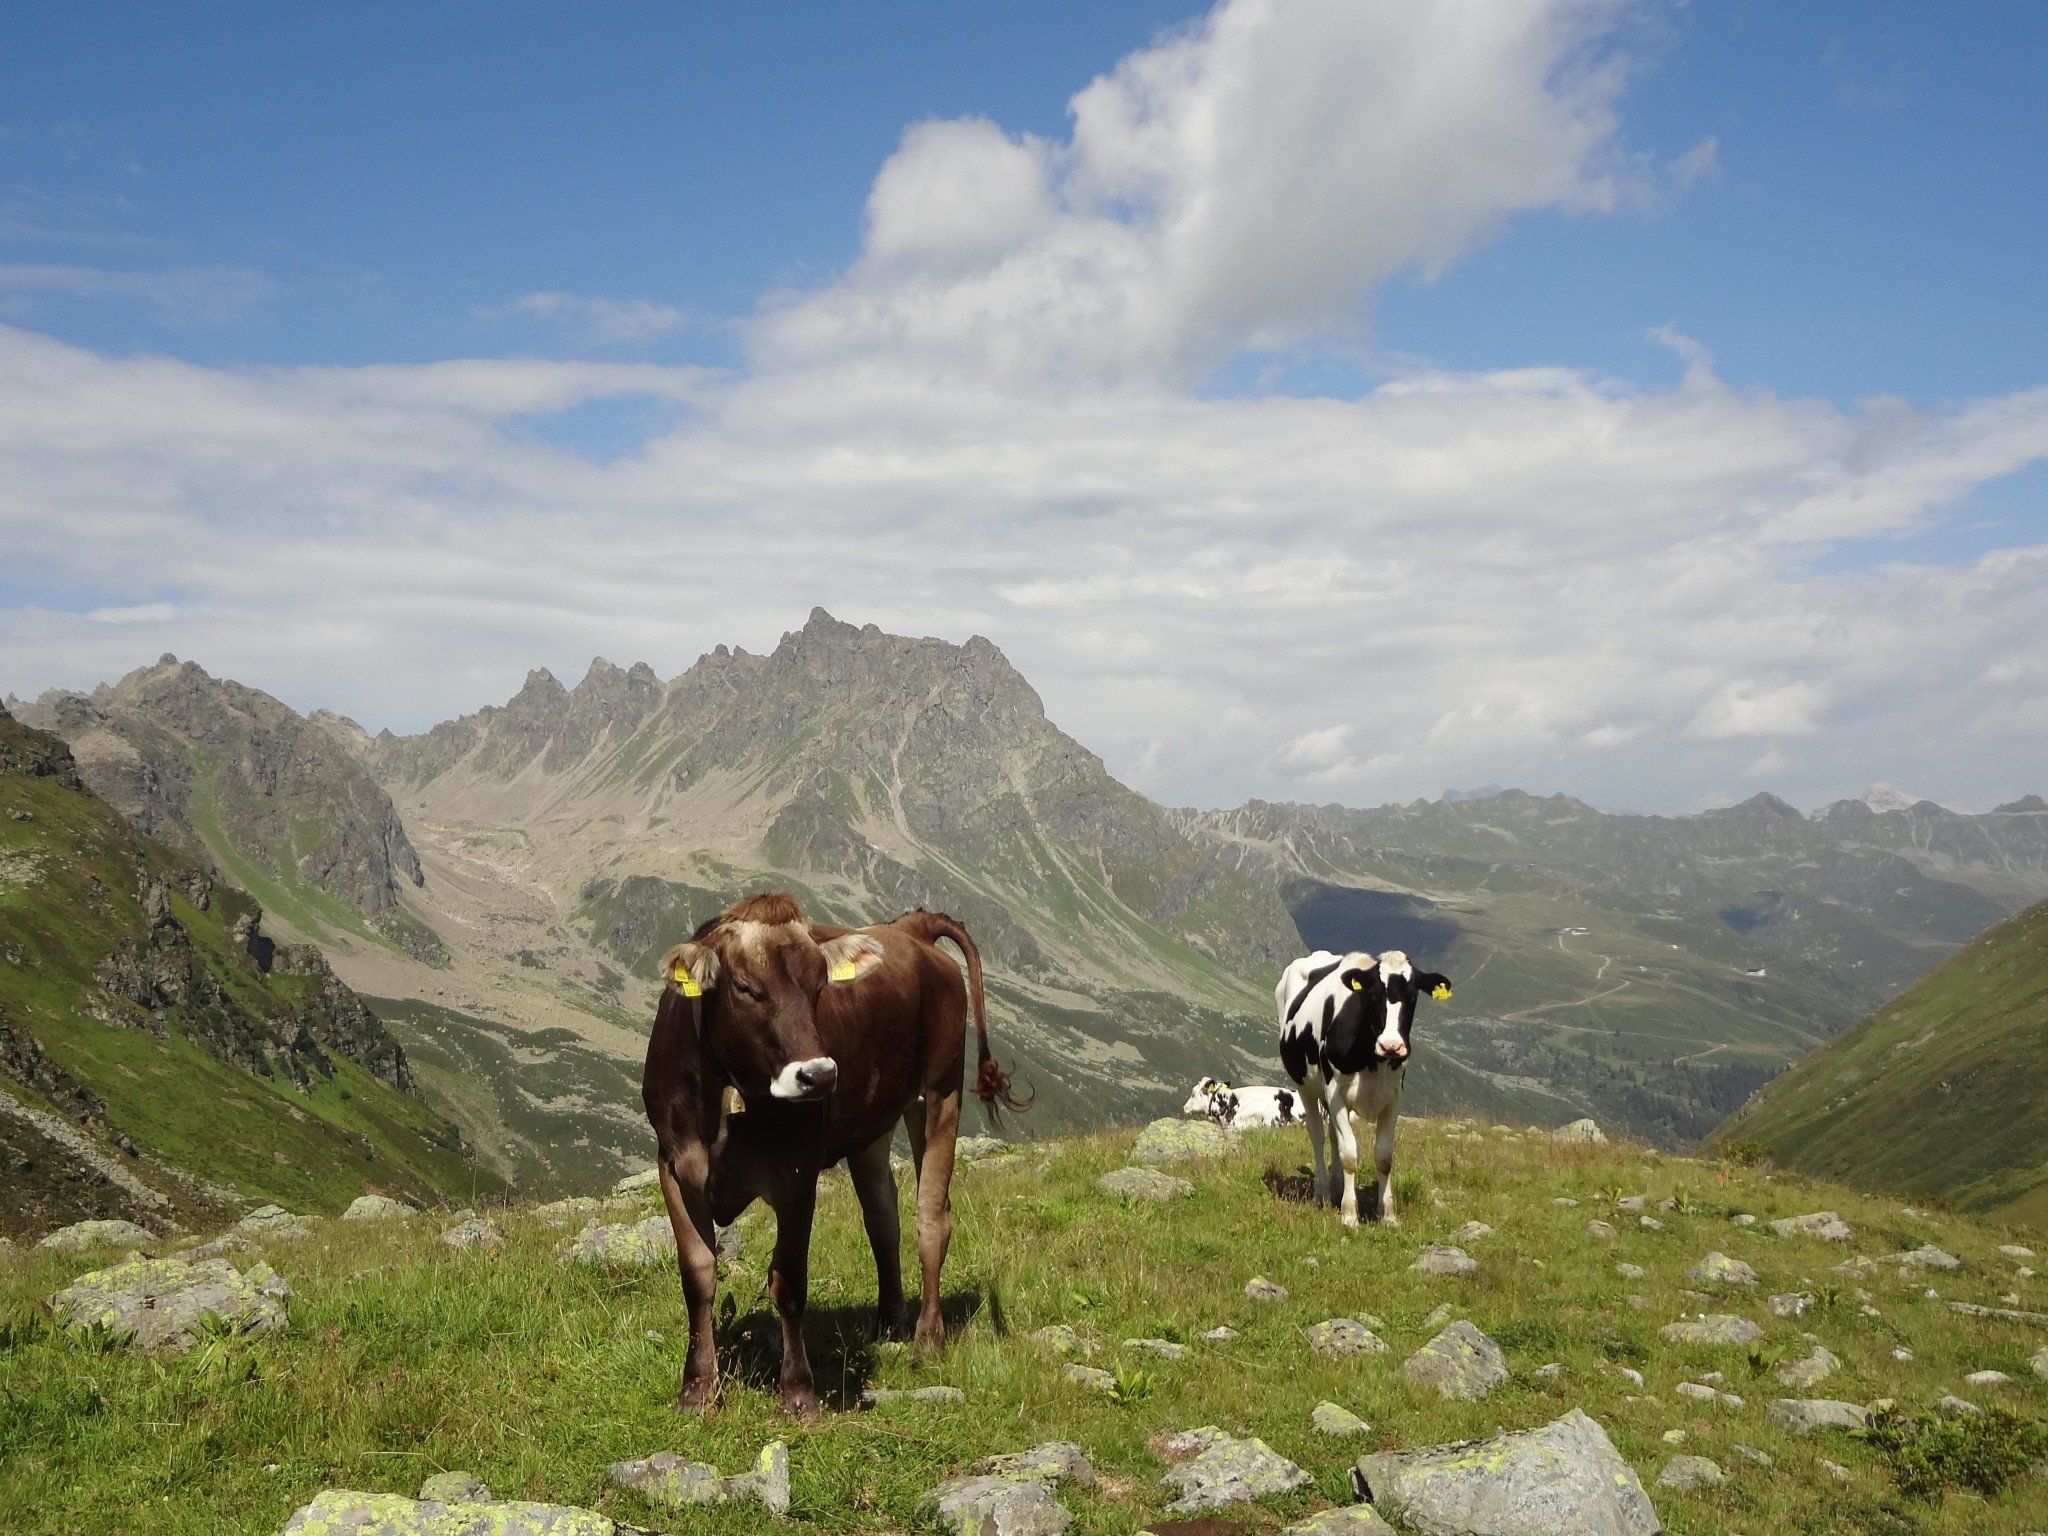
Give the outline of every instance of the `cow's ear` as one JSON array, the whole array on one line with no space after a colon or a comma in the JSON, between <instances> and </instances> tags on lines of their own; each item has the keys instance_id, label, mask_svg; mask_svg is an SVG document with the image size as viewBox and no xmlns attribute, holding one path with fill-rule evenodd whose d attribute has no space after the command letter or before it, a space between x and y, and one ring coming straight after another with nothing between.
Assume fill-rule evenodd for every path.
<instances>
[{"instance_id":1,"label":"cow's ear","mask_svg":"<svg viewBox=\"0 0 2048 1536\"><path fill-rule=\"evenodd\" d=\"M1423 972L1417 974L1414 979L1418 995L1425 995L1435 1000L1449 1000L1453 995L1449 979L1440 973Z\"/></svg>"},{"instance_id":2,"label":"cow's ear","mask_svg":"<svg viewBox=\"0 0 2048 1536\"><path fill-rule=\"evenodd\" d=\"M1354 967L1342 973L1341 979L1348 991L1361 993L1369 991L1379 983L1377 966L1363 968Z\"/></svg>"},{"instance_id":3,"label":"cow's ear","mask_svg":"<svg viewBox=\"0 0 2048 1536\"><path fill-rule=\"evenodd\" d=\"M664 979L686 997L697 997L716 986L721 971L717 951L712 947L692 942L684 942L671 949L663 958L661 965Z\"/></svg>"},{"instance_id":4,"label":"cow's ear","mask_svg":"<svg viewBox=\"0 0 2048 1536\"><path fill-rule=\"evenodd\" d=\"M821 943L820 949L826 961L828 981L841 984L853 982L881 964L885 952L879 942L865 933L853 932Z\"/></svg>"}]
</instances>

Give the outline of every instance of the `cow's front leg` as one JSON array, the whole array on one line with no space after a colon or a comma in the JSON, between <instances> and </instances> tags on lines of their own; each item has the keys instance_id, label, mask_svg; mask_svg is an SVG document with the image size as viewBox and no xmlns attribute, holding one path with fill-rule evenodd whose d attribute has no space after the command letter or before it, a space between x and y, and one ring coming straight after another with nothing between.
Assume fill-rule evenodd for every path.
<instances>
[{"instance_id":1,"label":"cow's front leg","mask_svg":"<svg viewBox=\"0 0 2048 1536\"><path fill-rule=\"evenodd\" d=\"M1378 1220L1389 1226L1399 1226L1399 1220L1395 1209L1392 1174L1398 1114L1396 1108L1390 1106L1381 1111L1377 1121L1375 1147L1375 1161L1377 1176L1376 1212Z\"/></svg>"},{"instance_id":2,"label":"cow's front leg","mask_svg":"<svg viewBox=\"0 0 2048 1536\"><path fill-rule=\"evenodd\" d=\"M818 1409L815 1383L804 1340L803 1325L807 1294L808 1251L816 1198L816 1175L796 1175L783 1183L773 1200L778 1231L767 1284L781 1321L782 1355L779 1382L782 1409L787 1413L804 1416Z\"/></svg>"},{"instance_id":3,"label":"cow's front leg","mask_svg":"<svg viewBox=\"0 0 2048 1536\"><path fill-rule=\"evenodd\" d=\"M1332 1124L1336 1135L1338 1160L1342 1170L1342 1189L1340 1203L1341 1225L1354 1229L1359 1223L1356 1182L1359 1159L1357 1132L1357 1117L1341 1096L1331 1111Z\"/></svg>"},{"instance_id":4,"label":"cow's front leg","mask_svg":"<svg viewBox=\"0 0 2048 1536\"><path fill-rule=\"evenodd\" d=\"M687 1312L688 1342L682 1387L675 1406L684 1411L700 1411L713 1407L717 1393L717 1363L713 1324L716 1278L715 1234L705 1181L706 1161L703 1153L687 1154L663 1151L658 1160L659 1183L675 1238Z\"/></svg>"},{"instance_id":5,"label":"cow's front leg","mask_svg":"<svg viewBox=\"0 0 2048 1536\"><path fill-rule=\"evenodd\" d=\"M1320 1094L1316 1092L1305 1092L1303 1098L1304 1121L1311 1146L1313 1165L1313 1195L1318 1204L1329 1200L1329 1189L1325 1166L1323 1108Z\"/></svg>"},{"instance_id":6,"label":"cow's front leg","mask_svg":"<svg viewBox=\"0 0 2048 1536\"><path fill-rule=\"evenodd\" d=\"M877 1271L877 1332L885 1337L899 1337L905 1321L900 1244L900 1220L896 1182L890 1164L890 1134L885 1133L868 1147L848 1156L847 1165L861 1208Z\"/></svg>"}]
</instances>

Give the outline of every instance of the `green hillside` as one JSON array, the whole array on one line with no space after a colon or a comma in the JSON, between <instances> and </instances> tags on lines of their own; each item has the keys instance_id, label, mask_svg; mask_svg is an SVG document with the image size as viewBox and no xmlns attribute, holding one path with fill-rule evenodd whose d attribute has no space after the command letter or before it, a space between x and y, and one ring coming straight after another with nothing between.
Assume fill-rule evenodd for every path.
<instances>
[{"instance_id":1,"label":"green hillside","mask_svg":"<svg viewBox=\"0 0 2048 1536\"><path fill-rule=\"evenodd\" d=\"M266 1200L311 1210L337 1209L368 1189L422 1199L503 1187L471 1166L456 1132L417 1095L403 1050L309 947L276 945L263 934L258 905L166 845L140 834L82 783L63 743L0 712L0 1055L0 1233L31 1232L84 1216L126 1216L156 1227Z\"/></svg>"},{"instance_id":2,"label":"green hillside","mask_svg":"<svg viewBox=\"0 0 2048 1536\"><path fill-rule=\"evenodd\" d=\"M2048 1227L2048 902L1993 926L1858 1026L1801 1059L1714 1133L1717 1143L1760 1143L1779 1163L1864 1188L1891 1191Z\"/></svg>"}]
</instances>

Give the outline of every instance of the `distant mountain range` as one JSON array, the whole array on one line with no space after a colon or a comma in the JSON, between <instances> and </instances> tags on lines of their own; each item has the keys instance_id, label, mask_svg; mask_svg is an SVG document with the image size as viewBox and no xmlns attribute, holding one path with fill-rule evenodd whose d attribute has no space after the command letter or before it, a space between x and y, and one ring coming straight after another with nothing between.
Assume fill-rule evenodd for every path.
<instances>
[{"instance_id":1,"label":"distant mountain range","mask_svg":"<svg viewBox=\"0 0 2048 1536\"><path fill-rule=\"evenodd\" d=\"M1035 1120L1049 1127L1160 1112L1202 1074L1271 1079L1271 979L1305 945L1405 946L1457 980L1456 1001L1424 1018L1417 1099L1534 1121L1594 1117L1667 1143L1701 1136L1781 1067L1867 1012L1995 920L2048 892L2048 812L2026 801L1988 815L1847 800L1809 817L1771 796L1690 817L1624 816L1514 790L1372 809L1251 803L1232 811L1165 810L1128 788L1047 719L1037 694L990 642L899 638L817 612L766 656L718 648L674 680L596 660L573 689L540 670L509 700L409 737L371 736L336 715L299 716L275 700L168 659L89 695L47 695L26 713L75 742L86 779L128 813L249 883L289 933L317 942L406 1045L423 1085L503 1174L537 1189L577 1185L644 1150L633 1077L654 993L653 957L734 893L787 885L818 918L870 920L918 903L952 910L977 934L990 961L993 1030L1041 1094Z\"/></svg>"}]
</instances>

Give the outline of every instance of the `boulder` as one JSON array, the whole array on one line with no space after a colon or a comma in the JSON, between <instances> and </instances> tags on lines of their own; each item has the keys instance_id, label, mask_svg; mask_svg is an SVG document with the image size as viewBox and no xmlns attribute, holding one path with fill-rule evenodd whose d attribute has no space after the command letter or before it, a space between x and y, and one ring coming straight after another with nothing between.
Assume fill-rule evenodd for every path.
<instances>
[{"instance_id":1,"label":"boulder","mask_svg":"<svg viewBox=\"0 0 2048 1536\"><path fill-rule=\"evenodd\" d=\"M2048 1348L2044 1348L2029 1357L2028 1363L2030 1367L2039 1378L2048 1381Z\"/></svg>"},{"instance_id":2,"label":"boulder","mask_svg":"<svg viewBox=\"0 0 2048 1536\"><path fill-rule=\"evenodd\" d=\"M562 1257L581 1264L619 1268L649 1268L673 1262L676 1250L673 1231L666 1215L656 1215L637 1222L606 1225L592 1222L563 1247Z\"/></svg>"},{"instance_id":3,"label":"boulder","mask_svg":"<svg viewBox=\"0 0 2048 1536\"><path fill-rule=\"evenodd\" d=\"M1648 1495L1599 1424L1577 1409L1545 1426L1486 1439L1362 1457L1353 1473L1355 1485L1379 1510L1430 1536L1655 1536L1663 1529Z\"/></svg>"},{"instance_id":4,"label":"boulder","mask_svg":"<svg viewBox=\"0 0 2048 1536\"><path fill-rule=\"evenodd\" d=\"M2048 1327L2048 1313L2005 1307L1997 1307L1959 1301L1951 1301L1947 1304L1953 1311L1966 1316L1983 1317L2041 1327Z\"/></svg>"},{"instance_id":5,"label":"boulder","mask_svg":"<svg viewBox=\"0 0 2048 1536\"><path fill-rule=\"evenodd\" d=\"M1479 1266L1462 1248L1447 1245L1429 1244L1410 1267L1417 1272L1440 1276L1460 1276L1475 1273Z\"/></svg>"},{"instance_id":6,"label":"boulder","mask_svg":"<svg viewBox=\"0 0 2048 1536\"><path fill-rule=\"evenodd\" d=\"M1779 1399L1768 1404L1767 1415L1774 1424L1794 1434L1803 1435L1825 1428L1856 1430L1864 1427L1869 1417L1868 1411L1859 1405L1837 1400L1811 1399Z\"/></svg>"},{"instance_id":7,"label":"boulder","mask_svg":"<svg viewBox=\"0 0 2048 1536\"><path fill-rule=\"evenodd\" d=\"M1647 1272L1643 1267L1627 1262L1618 1262L1615 1266L1615 1270L1618 1275L1626 1279L1639 1280L1646 1277Z\"/></svg>"},{"instance_id":8,"label":"boulder","mask_svg":"<svg viewBox=\"0 0 2048 1536\"><path fill-rule=\"evenodd\" d=\"M1089 1459L1077 1443L1065 1441L1054 1441L1039 1444L1024 1451L994 1455L984 1459L975 1469L978 1473L1002 1477L1033 1479L1050 1484L1071 1481L1085 1487L1095 1486L1096 1475Z\"/></svg>"},{"instance_id":9,"label":"boulder","mask_svg":"<svg viewBox=\"0 0 2048 1536\"><path fill-rule=\"evenodd\" d=\"M1280 1536L1393 1536L1393 1531L1370 1505L1356 1504L1325 1510L1282 1528Z\"/></svg>"},{"instance_id":10,"label":"boulder","mask_svg":"<svg viewBox=\"0 0 2048 1536\"><path fill-rule=\"evenodd\" d=\"M1192 1196L1195 1188L1188 1180L1149 1168L1128 1166L1103 1174L1096 1182L1099 1189L1108 1194L1129 1200L1140 1199L1163 1203Z\"/></svg>"},{"instance_id":11,"label":"boulder","mask_svg":"<svg viewBox=\"0 0 2048 1536\"><path fill-rule=\"evenodd\" d=\"M48 1299L57 1322L76 1332L99 1327L139 1349L181 1352L194 1346L207 1328L220 1327L239 1335L260 1335L285 1329L290 1287L260 1260L243 1273L223 1259L131 1258L115 1266L87 1273Z\"/></svg>"},{"instance_id":12,"label":"boulder","mask_svg":"<svg viewBox=\"0 0 2048 1536\"><path fill-rule=\"evenodd\" d=\"M1673 1458L1658 1476L1657 1485L1681 1491L1691 1491L1725 1482L1725 1474L1720 1466L1710 1458L1694 1455L1684 1455Z\"/></svg>"},{"instance_id":13,"label":"boulder","mask_svg":"<svg viewBox=\"0 0 2048 1536\"><path fill-rule=\"evenodd\" d=\"M958 1162L975 1162L1012 1151L1009 1144L996 1137L980 1135L969 1135L957 1138L955 1146L955 1157Z\"/></svg>"},{"instance_id":14,"label":"boulder","mask_svg":"<svg viewBox=\"0 0 2048 1536\"><path fill-rule=\"evenodd\" d=\"M344 1212L341 1219L348 1221L387 1220L404 1219L418 1214L417 1209L406 1202L381 1195L371 1194L357 1197Z\"/></svg>"},{"instance_id":15,"label":"boulder","mask_svg":"<svg viewBox=\"0 0 2048 1536\"><path fill-rule=\"evenodd\" d=\"M657 1169L647 1169L621 1178L612 1186L612 1194L620 1196L631 1195L642 1191L655 1189L659 1182L659 1173Z\"/></svg>"},{"instance_id":16,"label":"boulder","mask_svg":"<svg viewBox=\"0 0 2048 1536\"><path fill-rule=\"evenodd\" d=\"M441 1241L449 1247L459 1250L475 1248L493 1256L502 1249L504 1239L501 1229L489 1219L472 1215L443 1231Z\"/></svg>"},{"instance_id":17,"label":"boulder","mask_svg":"<svg viewBox=\"0 0 2048 1536\"><path fill-rule=\"evenodd\" d=\"M1854 1232L1837 1213L1831 1210L1814 1212L1799 1216L1776 1219L1770 1222L1770 1230L1780 1237L1804 1236L1832 1242L1849 1241Z\"/></svg>"},{"instance_id":18,"label":"boulder","mask_svg":"<svg viewBox=\"0 0 2048 1536\"><path fill-rule=\"evenodd\" d=\"M147 1229L131 1221L115 1219L82 1221L51 1231L34 1245L38 1250L65 1253L85 1252L95 1248L122 1247L134 1248L153 1244L157 1237Z\"/></svg>"},{"instance_id":19,"label":"boulder","mask_svg":"<svg viewBox=\"0 0 2048 1536\"><path fill-rule=\"evenodd\" d=\"M1138 1337L1122 1340L1122 1348L1147 1352L1167 1360L1182 1360L1189 1352L1185 1346L1165 1339L1149 1337Z\"/></svg>"},{"instance_id":20,"label":"boulder","mask_svg":"<svg viewBox=\"0 0 2048 1536\"><path fill-rule=\"evenodd\" d=\"M765 1447L750 1470L727 1477L711 1465L687 1460L665 1450L640 1459L613 1463L607 1472L614 1485L635 1490L650 1501L674 1508L720 1503L738 1499L751 1499L780 1515L787 1512L790 1503L787 1445L777 1440Z\"/></svg>"},{"instance_id":21,"label":"boulder","mask_svg":"<svg viewBox=\"0 0 2048 1536\"><path fill-rule=\"evenodd\" d=\"M577 1196L554 1201L534 1207L530 1213L534 1218L550 1226L582 1225L613 1207L608 1202L587 1196Z\"/></svg>"},{"instance_id":22,"label":"boulder","mask_svg":"<svg viewBox=\"0 0 2048 1536\"><path fill-rule=\"evenodd\" d=\"M1583 1118L1552 1130L1550 1134L1553 1140L1566 1143L1599 1145L1607 1143L1608 1138L1592 1118Z\"/></svg>"},{"instance_id":23,"label":"boulder","mask_svg":"<svg viewBox=\"0 0 2048 1536\"><path fill-rule=\"evenodd\" d=\"M1130 1153L1131 1163L1157 1165L1220 1155L1231 1151L1237 1143L1233 1134L1210 1120L1168 1119L1154 1120L1141 1131Z\"/></svg>"},{"instance_id":24,"label":"boulder","mask_svg":"<svg viewBox=\"0 0 2048 1536\"><path fill-rule=\"evenodd\" d=\"M1320 1434L1336 1437L1348 1437L1370 1433L1370 1425L1358 1415L1338 1404L1326 1400L1318 1404L1312 1412L1311 1419L1312 1427Z\"/></svg>"},{"instance_id":25,"label":"boulder","mask_svg":"<svg viewBox=\"0 0 2048 1536\"><path fill-rule=\"evenodd\" d=\"M1964 1377L1965 1384L1979 1388L1997 1387L2010 1384L2013 1378L2007 1373L1994 1369L1984 1369L1969 1373Z\"/></svg>"},{"instance_id":26,"label":"boulder","mask_svg":"<svg viewBox=\"0 0 2048 1536\"><path fill-rule=\"evenodd\" d=\"M1082 1337L1070 1326L1063 1324L1051 1324L1033 1331L1030 1337L1034 1343L1062 1354L1094 1355L1099 1346Z\"/></svg>"},{"instance_id":27,"label":"boulder","mask_svg":"<svg viewBox=\"0 0 2048 1536\"><path fill-rule=\"evenodd\" d=\"M912 1402L953 1406L963 1405L967 1399L964 1390L956 1386L944 1385L932 1385L913 1389L897 1389L870 1387L863 1390L858 1401L861 1408L871 1408L894 1402Z\"/></svg>"},{"instance_id":28,"label":"boulder","mask_svg":"<svg viewBox=\"0 0 2048 1536\"><path fill-rule=\"evenodd\" d=\"M1390 1347L1360 1321L1346 1317L1328 1319L1307 1329L1307 1338L1312 1349L1323 1358L1334 1359L1367 1353L1382 1354L1390 1353Z\"/></svg>"},{"instance_id":29,"label":"boulder","mask_svg":"<svg viewBox=\"0 0 2048 1536\"><path fill-rule=\"evenodd\" d=\"M1588 1220L1586 1228L1588 1235L1600 1240L1612 1240L1618 1238L1618 1229L1607 1221L1599 1219Z\"/></svg>"},{"instance_id":30,"label":"boulder","mask_svg":"<svg viewBox=\"0 0 2048 1536\"><path fill-rule=\"evenodd\" d=\"M307 1218L290 1212L274 1204L266 1204L249 1213L236 1223L233 1231L252 1238L286 1240L302 1238L311 1234L311 1224Z\"/></svg>"},{"instance_id":31,"label":"boulder","mask_svg":"<svg viewBox=\"0 0 2048 1536\"><path fill-rule=\"evenodd\" d=\"M2002 1255L2015 1260L2030 1260L2036 1258L2035 1251L2028 1247L2016 1244L2001 1244L1997 1251Z\"/></svg>"},{"instance_id":32,"label":"boulder","mask_svg":"<svg viewBox=\"0 0 2048 1536\"><path fill-rule=\"evenodd\" d=\"M1667 1342L1692 1344L1744 1346L1757 1342L1762 1336L1762 1329L1750 1319L1724 1314L1704 1314L1696 1317L1681 1319L1661 1329L1661 1335Z\"/></svg>"},{"instance_id":33,"label":"boulder","mask_svg":"<svg viewBox=\"0 0 2048 1536\"><path fill-rule=\"evenodd\" d=\"M988 1458L974 1473L945 1481L928 1493L925 1504L943 1527L962 1536L1059 1536L1072 1522L1072 1514L1055 1498L1053 1490L1061 1481L1072 1480L1086 1486L1095 1481L1092 1467L1078 1446L1068 1442L1050 1442L1024 1452Z\"/></svg>"},{"instance_id":34,"label":"boulder","mask_svg":"<svg viewBox=\"0 0 2048 1536\"><path fill-rule=\"evenodd\" d=\"M1775 1375L1783 1385L1800 1390L1809 1390L1836 1372L1840 1366L1840 1360L1823 1346L1815 1343L1806 1359L1780 1361L1775 1368Z\"/></svg>"},{"instance_id":35,"label":"boulder","mask_svg":"<svg viewBox=\"0 0 2048 1536\"><path fill-rule=\"evenodd\" d=\"M1881 1257L1877 1262L1896 1264L1903 1270L1929 1269L1947 1272L1961 1269L1961 1260L1928 1242L1910 1250Z\"/></svg>"},{"instance_id":36,"label":"boulder","mask_svg":"<svg viewBox=\"0 0 2048 1536\"><path fill-rule=\"evenodd\" d=\"M566 1506L520 1502L468 1502L416 1501L400 1495L333 1490L321 1493L294 1514L283 1529L282 1536L444 1536L463 1536L475 1532L488 1532L490 1536L635 1536L596 1511Z\"/></svg>"},{"instance_id":37,"label":"boulder","mask_svg":"<svg viewBox=\"0 0 2048 1536\"><path fill-rule=\"evenodd\" d=\"M1290 1293L1286 1288L1262 1276L1255 1276L1244 1286L1243 1295L1250 1300L1269 1303L1283 1302L1288 1299Z\"/></svg>"},{"instance_id":38,"label":"boulder","mask_svg":"<svg viewBox=\"0 0 2048 1536\"><path fill-rule=\"evenodd\" d=\"M1498 1344L1467 1320L1452 1323L1414 1354L1403 1367L1403 1375L1412 1382L1433 1388L1443 1397L1464 1400L1481 1400L1496 1386L1507 1379L1506 1359Z\"/></svg>"},{"instance_id":39,"label":"boulder","mask_svg":"<svg viewBox=\"0 0 2048 1536\"><path fill-rule=\"evenodd\" d=\"M1469 1220L1449 1235L1450 1242L1459 1244L1480 1240L1494 1235L1494 1229L1482 1222L1475 1220Z\"/></svg>"},{"instance_id":40,"label":"boulder","mask_svg":"<svg viewBox=\"0 0 2048 1536\"><path fill-rule=\"evenodd\" d=\"M418 1495L419 1500L446 1503L487 1503L495 1501L490 1487L466 1471L444 1471L430 1476L423 1482Z\"/></svg>"},{"instance_id":41,"label":"boulder","mask_svg":"<svg viewBox=\"0 0 2048 1536\"><path fill-rule=\"evenodd\" d=\"M1716 1250L1710 1252L1687 1274L1687 1278L1697 1284L1728 1286L1754 1286L1759 1282L1756 1273L1750 1265Z\"/></svg>"},{"instance_id":42,"label":"boulder","mask_svg":"<svg viewBox=\"0 0 2048 1536\"><path fill-rule=\"evenodd\" d=\"M1766 1303L1767 1311L1774 1317L1790 1319L1801 1317L1812 1307L1817 1299L1813 1293L1804 1292L1774 1294L1768 1297Z\"/></svg>"},{"instance_id":43,"label":"boulder","mask_svg":"<svg viewBox=\"0 0 2048 1536\"><path fill-rule=\"evenodd\" d=\"M1117 1384L1115 1376L1102 1368L1071 1362L1062 1366L1062 1375L1069 1382L1087 1389L1107 1394L1115 1392Z\"/></svg>"},{"instance_id":44,"label":"boulder","mask_svg":"<svg viewBox=\"0 0 2048 1536\"><path fill-rule=\"evenodd\" d=\"M1167 1452L1188 1457L1169 1469L1161 1481L1178 1494L1167 1506L1167 1513L1188 1515L1294 1491L1310 1484L1310 1475L1256 1437L1236 1437L1209 1425L1177 1435L1167 1443Z\"/></svg>"}]
</instances>

